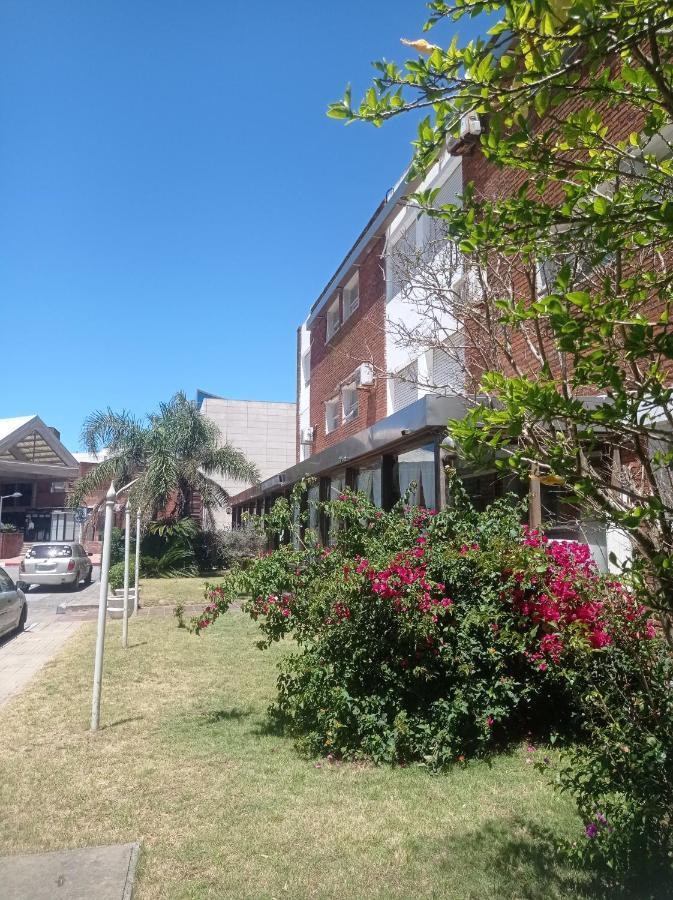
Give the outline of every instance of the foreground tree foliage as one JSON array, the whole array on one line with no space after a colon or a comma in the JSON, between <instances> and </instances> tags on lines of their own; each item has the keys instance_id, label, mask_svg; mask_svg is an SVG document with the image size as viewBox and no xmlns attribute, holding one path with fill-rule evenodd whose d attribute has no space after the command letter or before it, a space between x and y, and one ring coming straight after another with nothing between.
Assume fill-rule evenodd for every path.
<instances>
[{"instance_id":1,"label":"foreground tree foliage","mask_svg":"<svg viewBox=\"0 0 673 900\"><path fill-rule=\"evenodd\" d=\"M673 487L673 410L670 372L673 355L670 306L673 295L670 244L673 233L673 3L635 0L540 0L536 2L431 2L427 28L436 28L437 44L423 39L409 42L420 54L403 64L376 62L377 77L361 103L354 105L350 93L329 108L333 117L381 124L395 116L427 109L419 130L410 177L422 175L459 128L462 116L478 112L483 127L479 147L489 162L513 176L516 189L500 197L482 196L476 184L466 190L461 207L433 207L433 193L418 193L411 199L421 210L444 220L447 235L460 250L460 273L470 282L469 301L461 310L447 283L436 285L429 302L448 305L464 331L473 408L464 420L449 423L451 436L469 459L480 462L487 454L525 475L533 468L555 484L563 484L585 513L627 533L636 547L629 574L641 597L659 611L670 640L673 605ZM461 46L450 34L453 22L486 13L492 26L485 38ZM516 339L525 347L525 354L512 352Z\"/></svg>"},{"instance_id":2,"label":"foreground tree foliage","mask_svg":"<svg viewBox=\"0 0 673 900\"><path fill-rule=\"evenodd\" d=\"M70 502L76 506L88 495L107 488L113 479L118 489L136 479L129 494L131 504L149 518L168 516L170 522L184 518L190 514L189 503L195 494L200 495L204 510L212 525L213 510L227 503L228 494L211 476L216 474L254 482L258 476L255 466L239 451L227 444L222 444L217 426L203 415L180 391L169 402L160 404L158 413L148 415L145 421L137 419L127 412L116 413L111 410L93 412L84 423L82 441L88 452L99 454L104 448L108 451L105 458L75 483Z\"/></svg>"},{"instance_id":3,"label":"foreground tree foliage","mask_svg":"<svg viewBox=\"0 0 673 900\"><path fill-rule=\"evenodd\" d=\"M262 629L261 649L290 635L298 648L283 659L273 714L309 754L392 763L416 763L438 770L505 749L515 742L549 740L568 747L556 779L575 795L587 830L581 846L585 852L627 866L632 853L665 853L671 846L672 759L666 750L673 721L673 703L666 685L673 673L665 645L641 604L613 578L599 575L584 544L548 543L544 535L520 526L521 510L511 497L476 513L457 482L453 489L456 505L439 513L402 505L386 513L349 491L319 507L334 522L334 545L323 549L294 513L302 488L290 501L280 500L262 524L270 532L293 540L208 588L208 607L191 623L197 633L208 627L238 598L245 596L244 608ZM615 742L623 748L615 766Z\"/></svg>"}]
</instances>

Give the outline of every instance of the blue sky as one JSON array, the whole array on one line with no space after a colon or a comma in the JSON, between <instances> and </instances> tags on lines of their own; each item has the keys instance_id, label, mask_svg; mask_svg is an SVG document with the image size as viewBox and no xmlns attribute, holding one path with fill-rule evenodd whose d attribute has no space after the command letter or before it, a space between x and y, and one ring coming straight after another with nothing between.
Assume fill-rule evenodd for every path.
<instances>
[{"instance_id":1,"label":"blue sky","mask_svg":"<svg viewBox=\"0 0 673 900\"><path fill-rule=\"evenodd\" d=\"M420 36L425 7L414 0L349 0L328 4L296 0L282 4L252 4L238 0L2 0L0 7L0 301L3 348L3 387L0 417L35 413L61 430L65 444L77 450L82 419L93 409L109 406L144 414L180 388L193 397L197 388L239 399L294 400L295 330L373 210L408 161L413 122L400 120L378 130L363 126L346 127L325 117L325 108L352 80L356 97L369 83L373 58L405 58L398 38Z\"/></svg>"}]
</instances>

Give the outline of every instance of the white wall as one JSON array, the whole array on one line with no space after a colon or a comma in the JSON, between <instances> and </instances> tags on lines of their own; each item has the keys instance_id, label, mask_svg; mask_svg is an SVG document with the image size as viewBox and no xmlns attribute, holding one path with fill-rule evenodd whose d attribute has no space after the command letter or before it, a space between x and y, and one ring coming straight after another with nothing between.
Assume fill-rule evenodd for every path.
<instances>
[{"instance_id":1,"label":"white wall","mask_svg":"<svg viewBox=\"0 0 673 900\"><path fill-rule=\"evenodd\" d=\"M296 404L259 401L243 401L208 397L203 402L200 410L218 426L222 440L244 453L249 460L255 463L263 480L295 464L296 460ZM218 476L214 478L233 496L251 485L234 479L223 479ZM221 508L215 512L216 527L227 528L231 526L231 515Z\"/></svg>"},{"instance_id":2,"label":"white wall","mask_svg":"<svg viewBox=\"0 0 673 900\"><path fill-rule=\"evenodd\" d=\"M400 291L394 296L390 296L391 279L387 280L389 295L386 306L386 366L389 373L399 372L417 360L417 380L421 383L432 383L432 351L422 351L422 338L424 330L428 337L428 346L437 338L437 326L431 327L424 311L425 305L421 292ZM462 191L462 160L445 152L428 173L418 190L442 188L449 181L450 197L444 191L442 196L435 201L441 204L452 202ZM409 227L415 225L415 244L419 251L426 245L435 220L427 216L418 217L418 209L405 208L393 219L386 233L386 252L391 253L397 240L405 240L404 235ZM442 333L448 337L456 332L457 324L447 312L437 323ZM406 330L414 329L420 341L410 345L408 341L400 340L399 324ZM394 396L395 382L393 378L388 378L387 413L391 414L394 410ZM430 391L426 388L418 387L417 398Z\"/></svg>"},{"instance_id":3,"label":"white wall","mask_svg":"<svg viewBox=\"0 0 673 900\"><path fill-rule=\"evenodd\" d=\"M312 445L308 443L301 443L301 437L302 431L309 428L312 424L310 420L310 380L305 383L304 374L304 367L303 362L305 354L310 350L310 340L311 334L305 322L301 326L300 336L299 385L299 395L298 399L299 415L299 460L302 461L312 454Z\"/></svg>"}]
</instances>

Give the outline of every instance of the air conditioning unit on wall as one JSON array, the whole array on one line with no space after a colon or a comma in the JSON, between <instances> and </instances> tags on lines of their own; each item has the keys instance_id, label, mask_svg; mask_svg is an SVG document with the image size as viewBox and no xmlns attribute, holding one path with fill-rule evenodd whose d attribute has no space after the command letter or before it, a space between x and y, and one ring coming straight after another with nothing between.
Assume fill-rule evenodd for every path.
<instances>
[{"instance_id":1,"label":"air conditioning unit on wall","mask_svg":"<svg viewBox=\"0 0 673 900\"><path fill-rule=\"evenodd\" d=\"M374 373L373 366L368 363L363 363L358 368L356 375L356 382L358 386L371 386L374 382Z\"/></svg>"},{"instance_id":2,"label":"air conditioning unit on wall","mask_svg":"<svg viewBox=\"0 0 673 900\"><path fill-rule=\"evenodd\" d=\"M481 123L478 113L472 111L462 116L460 124L460 137L465 138L469 136L479 136L481 133Z\"/></svg>"},{"instance_id":3,"label":"air conditioning unit on wall","mask_svg":"<svg viewBox=\"0 0 673 900\"><path fill-rule=\"evenodd\" d=\"M313 426L309 426L301 429L300 435L300 439L302 444L309 444L313 442L314 438L314 434L315 430Z\"/></svg>"}]
</instances>

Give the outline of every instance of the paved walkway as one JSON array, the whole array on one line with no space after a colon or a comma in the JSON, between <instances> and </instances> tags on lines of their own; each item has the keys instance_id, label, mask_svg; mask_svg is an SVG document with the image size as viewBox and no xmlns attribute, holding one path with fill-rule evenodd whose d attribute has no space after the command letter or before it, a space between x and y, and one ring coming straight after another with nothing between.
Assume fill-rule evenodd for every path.
<instances>
[{"instance_id":1,"label":"paved walkway","mask_svg":"<svg viewBox=\"0 0 673 900\"><path fill-rule=\"evenodd\" d=\"M26 854L0 858L0 900L80 900L131 900L138 850L138 844L127 844L59 851L48 853Z\"/></svg>"},{"instance_id":2,"label":"paved walkway","mask_svg":"<svg viewBox=\"0 0 673 900\"><path fill-rule=\"evenodd\" d=\"M63 592L45 593L33 590L27 594L28 606L28 616L26 629L23 633L3 639L0 643L0 707L12 697L21 692L34 675L49 661L81 625L84 617L72 615L67 618L56 614L56 606L64 597ZM98 595L98 584L95 583L79 591L78 596Z\"/></svg>"}]
</instances>

